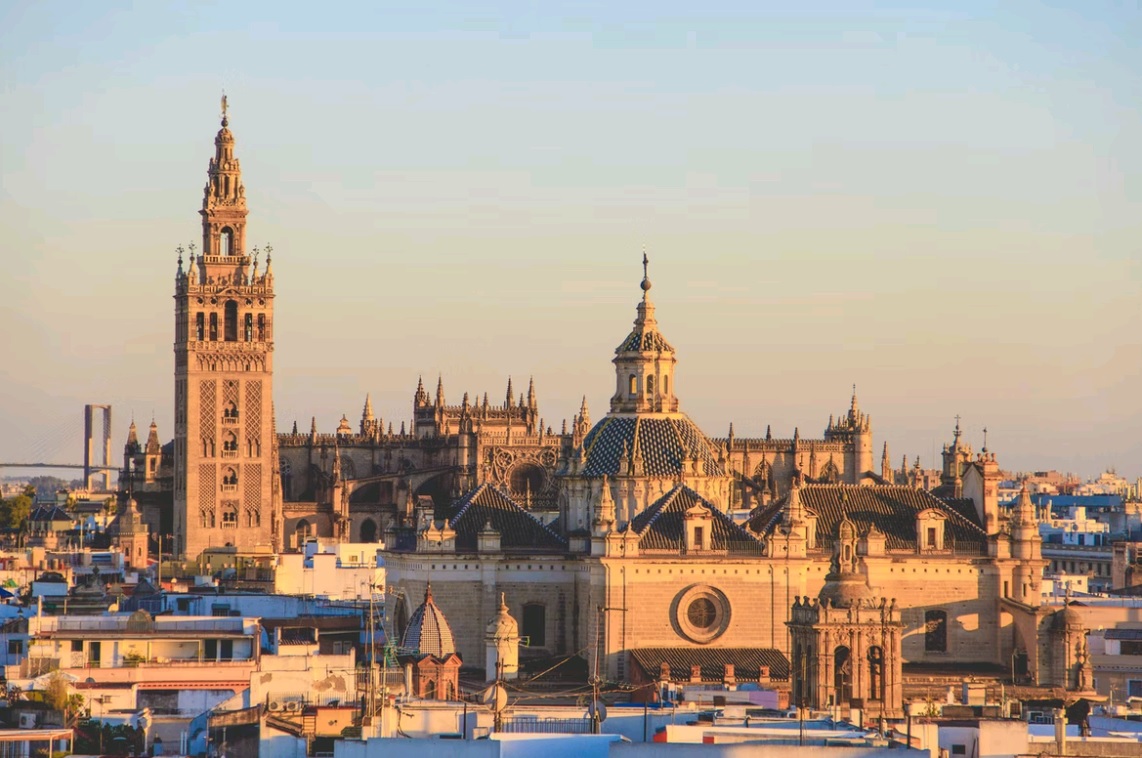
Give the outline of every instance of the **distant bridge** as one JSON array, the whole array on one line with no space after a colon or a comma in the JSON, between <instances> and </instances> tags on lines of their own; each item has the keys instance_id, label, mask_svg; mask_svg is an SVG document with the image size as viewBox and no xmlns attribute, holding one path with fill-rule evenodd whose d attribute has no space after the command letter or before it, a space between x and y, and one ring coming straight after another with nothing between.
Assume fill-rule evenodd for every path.
<instances>
[{"instance_id":1,"label":"distant bridge","mask_svg":"<svg viewBox=\"0 0 1142 758\"><path fill-rule=\"evenodd\" d=\"M83 464L37 462L15 463L8 462L0 463L0 469L24 468L37 469L82 469L85 487L92 489L96 478L103 477L103 490L109 490L112 482L112 474L121 468L115 464L112 455L112 424L111 405L87 404L84 408L83 447ZM61 419L61 423L47 430L43 438L31 440L25 451L31 458L71 457L65 450L72 447L77 433L73 421ZM102 416L102 424L96 424L98 414ZM97 457L103 459L99 463Z\"/></svg>"},{"instance_id":2,"label":"distant bridge","mask_svg":"<svg viewBox=\"0 0 1142 758\"><path fill-rule=\"evenodd\" d=\"M34 463L8 463L0 462L0 469L7 468L36 468L59 469L90 469L93 471L118 471L120 466L96 465L86 466L82 464Z\"/></svg>"}]
</instances>

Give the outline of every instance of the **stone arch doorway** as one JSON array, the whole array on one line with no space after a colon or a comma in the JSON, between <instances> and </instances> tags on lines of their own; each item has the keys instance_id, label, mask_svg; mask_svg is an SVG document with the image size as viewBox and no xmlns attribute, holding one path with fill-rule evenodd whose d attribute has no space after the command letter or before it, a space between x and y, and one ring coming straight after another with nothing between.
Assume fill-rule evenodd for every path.
<instances>
[{"instance_id":1,"label":"stone arch doorway","mask_svg":"<svg viewBox=\"0 0 1142 758\"><path fill-rule=\"evenodd\" d=\"M377 525L373 519L367 518L361 524L359 530L359 537L361 542L370 543L377 541Z\"/></svg>"},{"instance_id":2,"label":"stone arch doorway","mask_svg":"<svg viewBox=\"0 0 1142 758\"><path fill-rule=\"evenodd\" d=\"M839 705L850 702L852 697L852 669L851 650L846 646L838 646L834 652L834 702Z\"/></svg>"}]
</instances>

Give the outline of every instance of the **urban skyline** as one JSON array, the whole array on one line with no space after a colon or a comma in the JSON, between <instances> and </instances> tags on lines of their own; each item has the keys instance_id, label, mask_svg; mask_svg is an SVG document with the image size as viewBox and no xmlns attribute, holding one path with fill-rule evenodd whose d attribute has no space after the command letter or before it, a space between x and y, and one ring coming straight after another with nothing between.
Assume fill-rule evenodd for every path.
<instances>
[{"instance_id":1,"label":"urban skyline","mask_svg":"<svg viewBox=\"0 0 1142 758\"><path fill-rule=\"evenodd\" d=\"M3 146L3 224L14 289L0 313L20 328L10 341L0 425L23 432L0 443L0 458L20 459L22 437L78 419L84 402L109 402L117 408L116 436L153 413L165 439L171 434L169 283L176 267L174 247L197 239L194 217L219 90L226 88L251 200L250 245L274 244L279 283L276 405L279 431L315 415L324 431L358 415L366 392L384 419L407 420L417 377L442 378L449 398L471 391L500 398L509 374L520 385L533 375L548 425L572 417L583 395L600 411L609 397L611 351L627 325L642 252L648 252L662 327L680 351L678 398L706 434L721 435L732 419L739 435L818 433L856 385L879 444L932 466L958 415L978 448L984 426L1004 468L1137 474L1142 443L1131 433L1141 419L1137 246L1140 171L1137 54L1125 44L1138 21L1035 9L1021 45L980 7L911 17L883 6L822 21L822 14L757 14L731 7L699 24L656 24L648 37L620 11L597 8L557 24L527 16L455 19L447 32L427 32L417 13L383 17L393 23L336 51L322 21L307 31L289 8L270 30L261 20L212 9L183 18L210 48L244 31L249 43L222 62L203 55L172 87L170 73L196 35L154 36L178 11L79 11L74 28L106 34L80 58L55 59L70 39L47 5L5 9L3 108L15 130ZM310 77L296 79L283 38L308 48ZM928 87L897 65L927 60ZM755 33L747 45L733 30L735 17ZM807 66L805 49L819 43L819 61ZM782 32L804 44L781 45Z\"/></svg>"}]
</instances>

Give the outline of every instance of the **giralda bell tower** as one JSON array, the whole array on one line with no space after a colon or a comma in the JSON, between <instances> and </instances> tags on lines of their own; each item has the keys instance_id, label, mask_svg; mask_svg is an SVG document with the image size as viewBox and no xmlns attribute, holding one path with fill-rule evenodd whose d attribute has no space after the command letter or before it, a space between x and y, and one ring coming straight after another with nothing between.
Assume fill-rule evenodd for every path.
<instances>
[{"instance_id":1,"label":"giralda bell tower","mask_svg":"<svg viewBox=\"0 0 1142 758\"><path fill-rule=\"evenodd\" d=\"M193 561L207 547L234 546L241 551L277 547L280 494L276 482L276 444L272 405L273 301L272 249L266 246L264 270L258 271L258 250L251 257L246 248L247 208L239 161L234 154L234 136L228 128L227 103L223 96L221 128L217 134L201 211L203 235L200 256L191 244L188 266L184 273L180 251L175 296L175 552Z\"/></svg>"}]
</instances>

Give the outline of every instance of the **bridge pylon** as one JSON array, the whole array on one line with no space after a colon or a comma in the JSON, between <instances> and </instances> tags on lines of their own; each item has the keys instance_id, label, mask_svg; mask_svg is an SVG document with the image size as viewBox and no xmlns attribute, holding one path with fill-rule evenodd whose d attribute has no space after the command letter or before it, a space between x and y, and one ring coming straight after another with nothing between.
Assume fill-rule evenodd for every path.
<instances>
[{"instance_id":1,"label":"bridge pylon","mask_svg":"<svg viewBox=\"0 0 1142 758\"><path fill-rule=\"evenodd\" d=\"M94 489L94 481L97 476L103 476L103 491L110 491L112 465L112 405L86 404L84 410L84 426L85 432L84 441L84 483L88 490ZM98 468L95 458L95 419L97 411L102 411L102 467Z\"/></svg>"}]
</instances>

